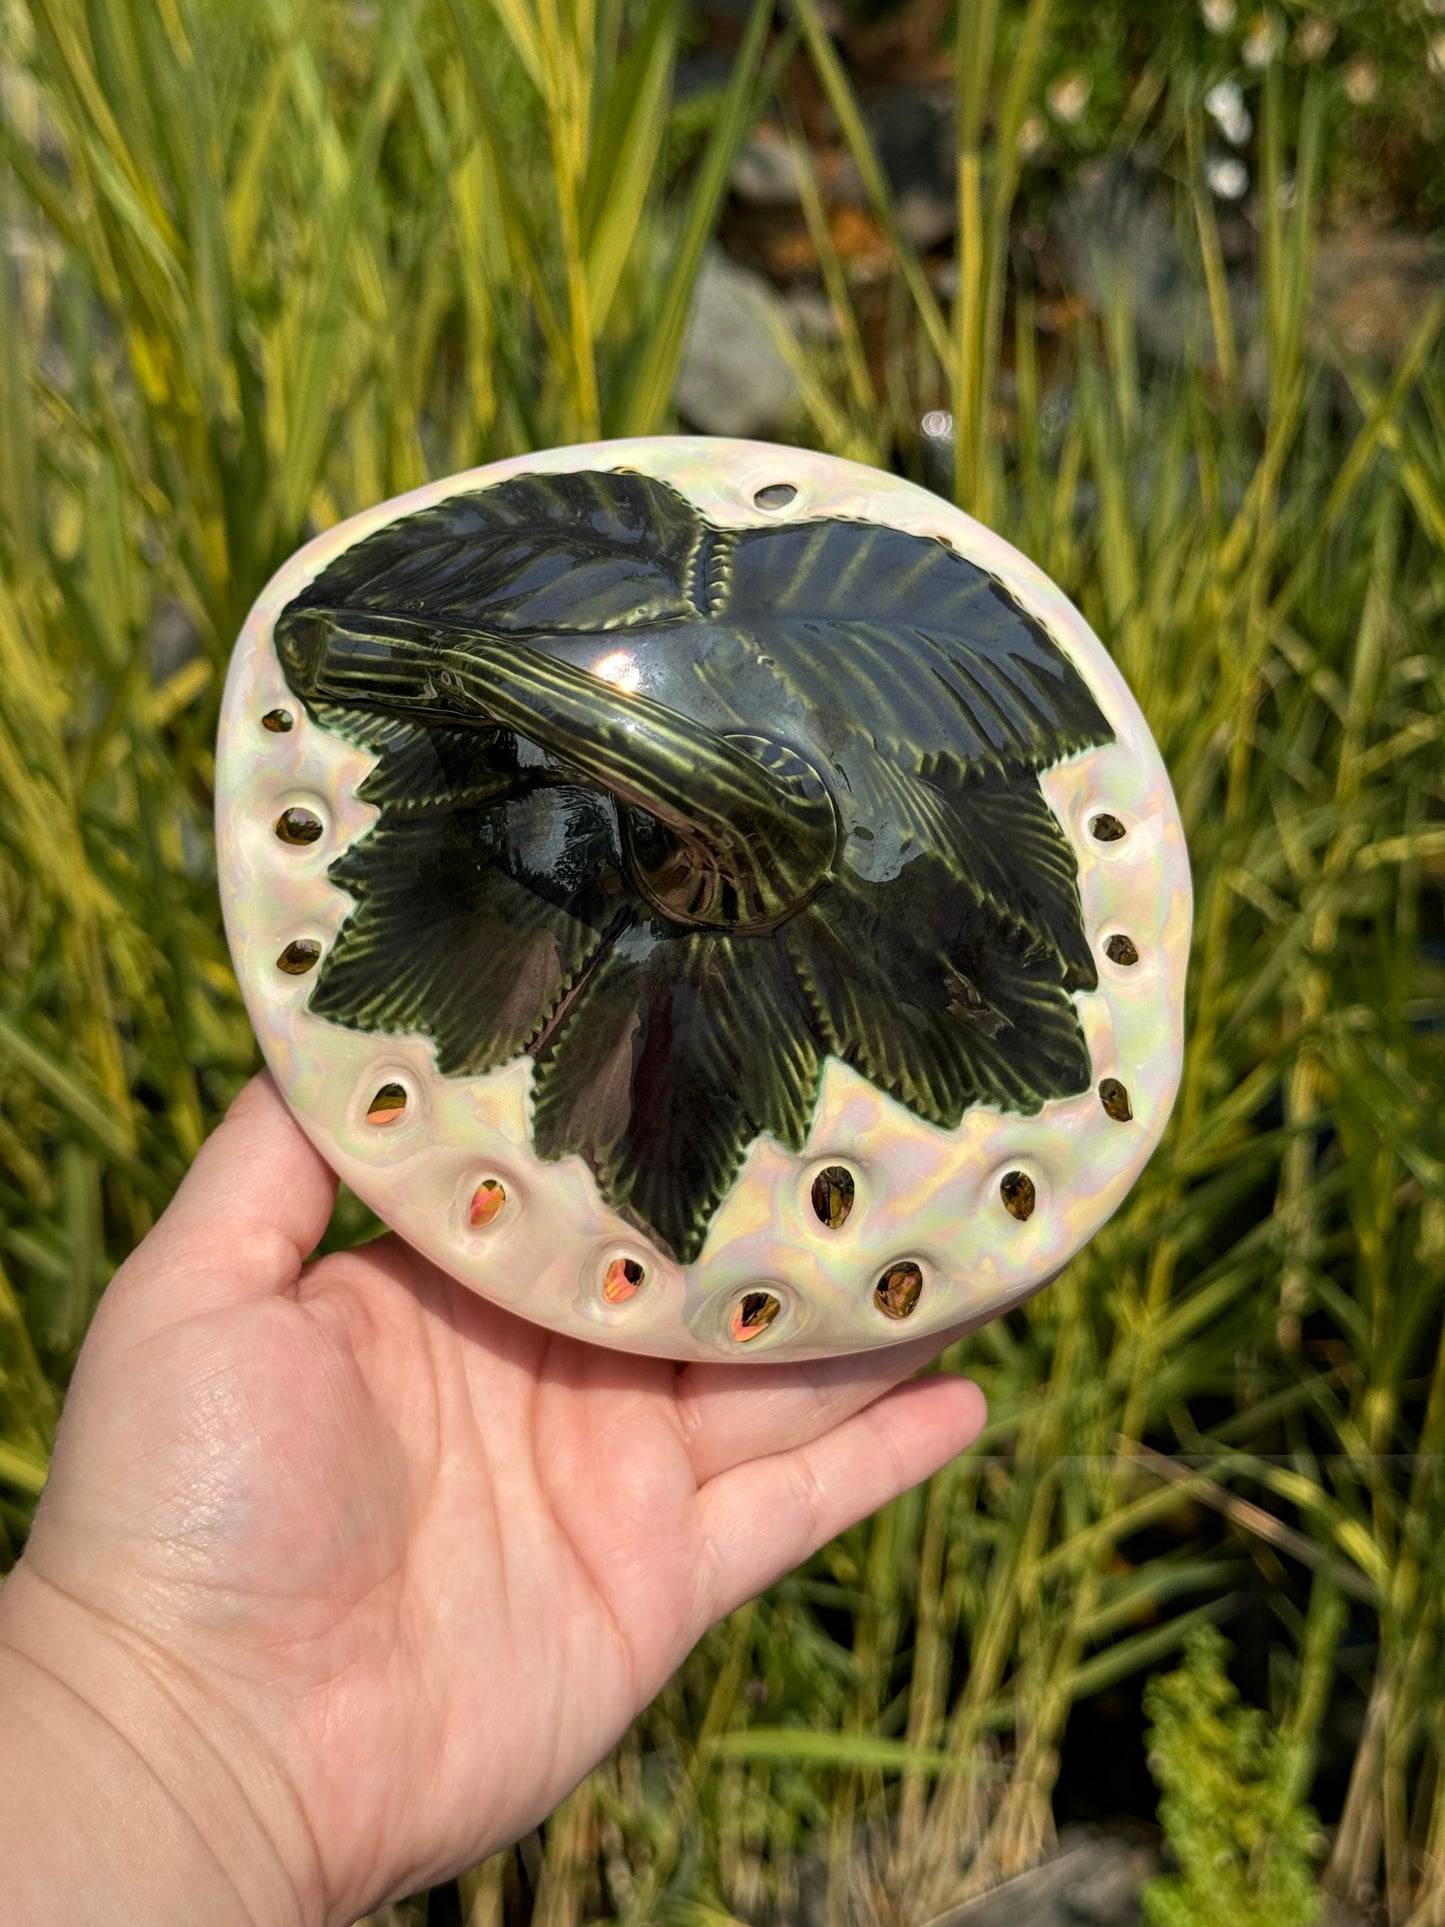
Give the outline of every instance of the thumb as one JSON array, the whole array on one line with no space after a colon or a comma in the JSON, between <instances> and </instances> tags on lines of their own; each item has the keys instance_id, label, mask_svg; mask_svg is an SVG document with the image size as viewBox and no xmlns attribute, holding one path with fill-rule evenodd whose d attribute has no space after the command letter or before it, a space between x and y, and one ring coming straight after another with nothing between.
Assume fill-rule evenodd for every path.
<instances>
[{"instance_id":1,"label":"thumb","mask_svg":"<svg viewBox=\"0 0 1445 1927\"><path fill-rule=\"evenodd\" d=\"M196 1158L160 1221L117 1273L105 1295L109 1316L121 1311L157 1325L236 1302L293 1291L303 1264L326 1230L338 1182L287 1108L269 1073L261 1073L244 1088Z\"/></svg>"}]
</instances>

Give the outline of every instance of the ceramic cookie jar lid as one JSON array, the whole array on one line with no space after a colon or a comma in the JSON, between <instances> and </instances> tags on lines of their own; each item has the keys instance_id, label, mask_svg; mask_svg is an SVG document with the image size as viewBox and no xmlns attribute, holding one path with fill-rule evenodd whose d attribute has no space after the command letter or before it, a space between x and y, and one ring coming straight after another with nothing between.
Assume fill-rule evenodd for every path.
<instances>
[{"instance_id":1,"label":"ceramic cookie jar lid","mask_svg":"<svg viewBox=\"0 0 1445 1927\"><path fill-rule=\"evenodd\" d=\"M226 924L241 986L268 1064L301 1124L347 1183L409 1242L464 1283L532 1321L606 1345L675 1358L813 1358L945 1331L1015 1301L1049 1277L1116 1209L1159 1140L1177 1087L1191 899L1185 843L1165 770L1135 701L1083 618L1023 555L938 497L884 473L814 453L716 439L662 438L553 450L439 481L327 530L280 569L246 620L226 684L218 757L218 848Z\"/></svg>"}]
</instances>

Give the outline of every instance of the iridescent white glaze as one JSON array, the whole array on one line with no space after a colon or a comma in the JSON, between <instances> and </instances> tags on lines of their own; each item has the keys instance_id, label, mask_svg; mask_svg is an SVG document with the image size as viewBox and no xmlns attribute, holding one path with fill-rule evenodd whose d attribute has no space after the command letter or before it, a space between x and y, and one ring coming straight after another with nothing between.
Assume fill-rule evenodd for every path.
<instances>
[{"instance_id":1,"label":"iridescent white glaze","mask_svg":"<svg viewBox=\"0 0 1445 1927\"><path fill-rule=\"evenodd\" d=\"M1182 828L1164 765L1125 682L1082 617L1035 565L995 534L922 488L858 464L766 444L677 437L562 448L449 477L366 511L318 537L284 564L252 608L236 646L224 697L217 765L218 862L226 924L239 981L267 1063L305 1131L352 1189L416 1248L475 1290L535 1322L608 1346L674 1358L803 1359L870 1349L961 1325L1015 1302L1053 1275L1119 1206L1161 1138L1180 1077L1192 892ZM278 970L277 956L298 937L329 945L352 906L326 868L377 816L355 793L376 759L317 726L287 688L270 637L279 611L341 551L390 521L449 496L531 471L635 469L672 483L714 524L744 528L824 515L885 523L946 542L1003 582L1076 663L1117 737L1045 773L1040 782L1077 855L1085 927L1098 959L1099 988L1075 998L1093 1061L1095 1087L1027 1117L976 1108L953 1133L926 1124L837 1060L828 1060L809 1146L796 1158L769 1138L756 1139L694 1265L678 1266L606 1206L581 1158L544 1162L530 1150L528 1057L486 1077L439 1077L428 1037L362 1035L307 1012L312 977ZM815 1173L834 1162L854 1172L857 1199L841 1229L824 1228L809 1203ZM911 1317L890 1319L873 1302L879 1273L902 1258L920 1266L924 1287ZM784 1310L766 1330L742 1344L729 1334L729 1312L746 1290L774 1291ZM312 809L325 827L313 845L287 845L273 833L278 814L293 804ZM600 1287L615 1257L636 1258L645 1280L625 1303L606 1303ZM394 1080L409 1093L403 1117L380 1129L364 1119L373 1092ZM999 1179L1013 1169L1032 1177L1037 1206L1024 1222L1004 1209ZM486 1177L502 1183L507 1201L488 1226L471 1228L468 1201ZM1110 1076L1125 1084L1134 1116L1123 1124L1106 1114L1096 1086ZM625 645L600 651L595 670L630 687ZM783 481L798 491L784 509L759 510L755 493ZM1103 950L1113 932L1127 933L1140 959L1125 969ZM1100 843L1087 827L1099 811L1118 817L1126 836ZM271 733L260 718L278 707L295 717L289 733Z\"/></svg>"}]
</instances>

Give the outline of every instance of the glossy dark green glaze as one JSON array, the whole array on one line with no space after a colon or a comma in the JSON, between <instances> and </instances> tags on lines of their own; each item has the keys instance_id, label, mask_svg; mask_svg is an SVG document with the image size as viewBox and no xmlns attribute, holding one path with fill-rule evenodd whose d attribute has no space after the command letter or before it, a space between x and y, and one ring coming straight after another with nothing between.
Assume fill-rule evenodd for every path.
<instances>
[{"instance_id":1,"label":"glossy dark green glaze","mask_svg":"<svg viewBox=\"0 0 1445 1927\"><path fill-rule=\"evenodd\" d=\"M671 486L631 473L520 477L401 518L345 551L277 620L275 641L290 687L320 723L380 757L359 791L381 814L329 870L356 903L326 957L309 1002L313 1012L359 1030L420 1031L433 1037L442 1074L479 1074L531 1053L537 1153L586 1158L606 1199L684 1261L692 1261L752 1139L765 1131L796 1152L808 1138L825 1057L838 1056L927 1121L950 1129L976 1103L1024 1113L1090 1085L1090 1060L1070 993L1096 986L1071 849L1041 792L1036 773L1113 734L1075 667L1001 585L940 542L865 523L823 519L739 532L714 528ZM632 694L593 673L621 648L639 680Z\"/></svg>"}]
</instances>

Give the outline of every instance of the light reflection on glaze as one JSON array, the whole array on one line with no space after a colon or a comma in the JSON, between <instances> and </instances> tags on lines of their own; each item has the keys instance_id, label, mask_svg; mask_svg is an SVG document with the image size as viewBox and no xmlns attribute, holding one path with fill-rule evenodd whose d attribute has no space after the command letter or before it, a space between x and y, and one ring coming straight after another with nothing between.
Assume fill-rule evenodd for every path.
<instances>
[{"instance_id":1,"label":"light reflection on glaze","mask_svg":"<svg viewBox=\"0 0 1445 1927\"><path fill-rule=\"evenodd\" d=\"M759 1278L786 1279L797 1309L768 1336L767 1357L800 1359L894 1343L906 1330L881 1327L872 1288L901 1248L927 1265L929 1288L906 1324L907 1337L946 1329L1017 1299L1057 1270L1119 1205L1163 1132L1178 1081L1191 894L1182 831L1163 765L1123 679L1059 589L1000 538L923 490L869 468L761 444L666 438L550 451L434 483L331 529L287 562L251 609L230 666L218 753L218 858L228 934L248 1009L274 1076L317 1146L358 1194L417 1247L477 1290L538 1322L625 1349L681 1357L736 1356L724 1307ZM377 812L354 796L375 758L318 728L303 711L284 735L257 728L259 718L290 700L269 640L274 617L339 551L397 517L459 492L530 471L589 468L637 468L673 483L717 525L747 527L818 515L880 521L938 538L1001 579L1070 653L1117 732L1117 741L1043 773L1039 782L1075 848L1087 932L1128 927L1142 961L1076 998L1095 1069L1093 1088L1027 1118L976 1110L951 1134L924 1123L834 1059L828 1062L810 1142L796 1159L769 1140L756 1140L695 1264L684 1269L644 1246L648 1284L618 1324L595 1287L604 1253L638 1234L603 1205L580 1158L544 1164L528 1150L529 1059L480 1078L437 1079L429 1038L356 1034L307 1013L308 979L278 974L274 960L299 928L329 946L352 902L326 878L324 861L368 829ZM502 1243L458 1238L452 1202L471 1173L495 1160L523 1176L529 1201ZM846 1163L866 1178L847 1228L846 1254L812 1214L806 1177L821 1158ZM270 827L299 791L327 799L327 855L300 865ZM399 1072L427 1094L424 1130L366 1127L365 1099ZM998 1207L1000 1173L1023 1167L1036 1183L1037 1207L1023 1224ZM1097 1085L1110 1076L1127 1086L1134 1118L1126 1128L1105 1115ZM799 491L785 509L755 509L753 492L786 477ZM635 669L621 649L592 665L621 687ZM1089 832L1100 813L1128 823L1127 836L1101 844Z\"/></svg>"}]
</instances>

